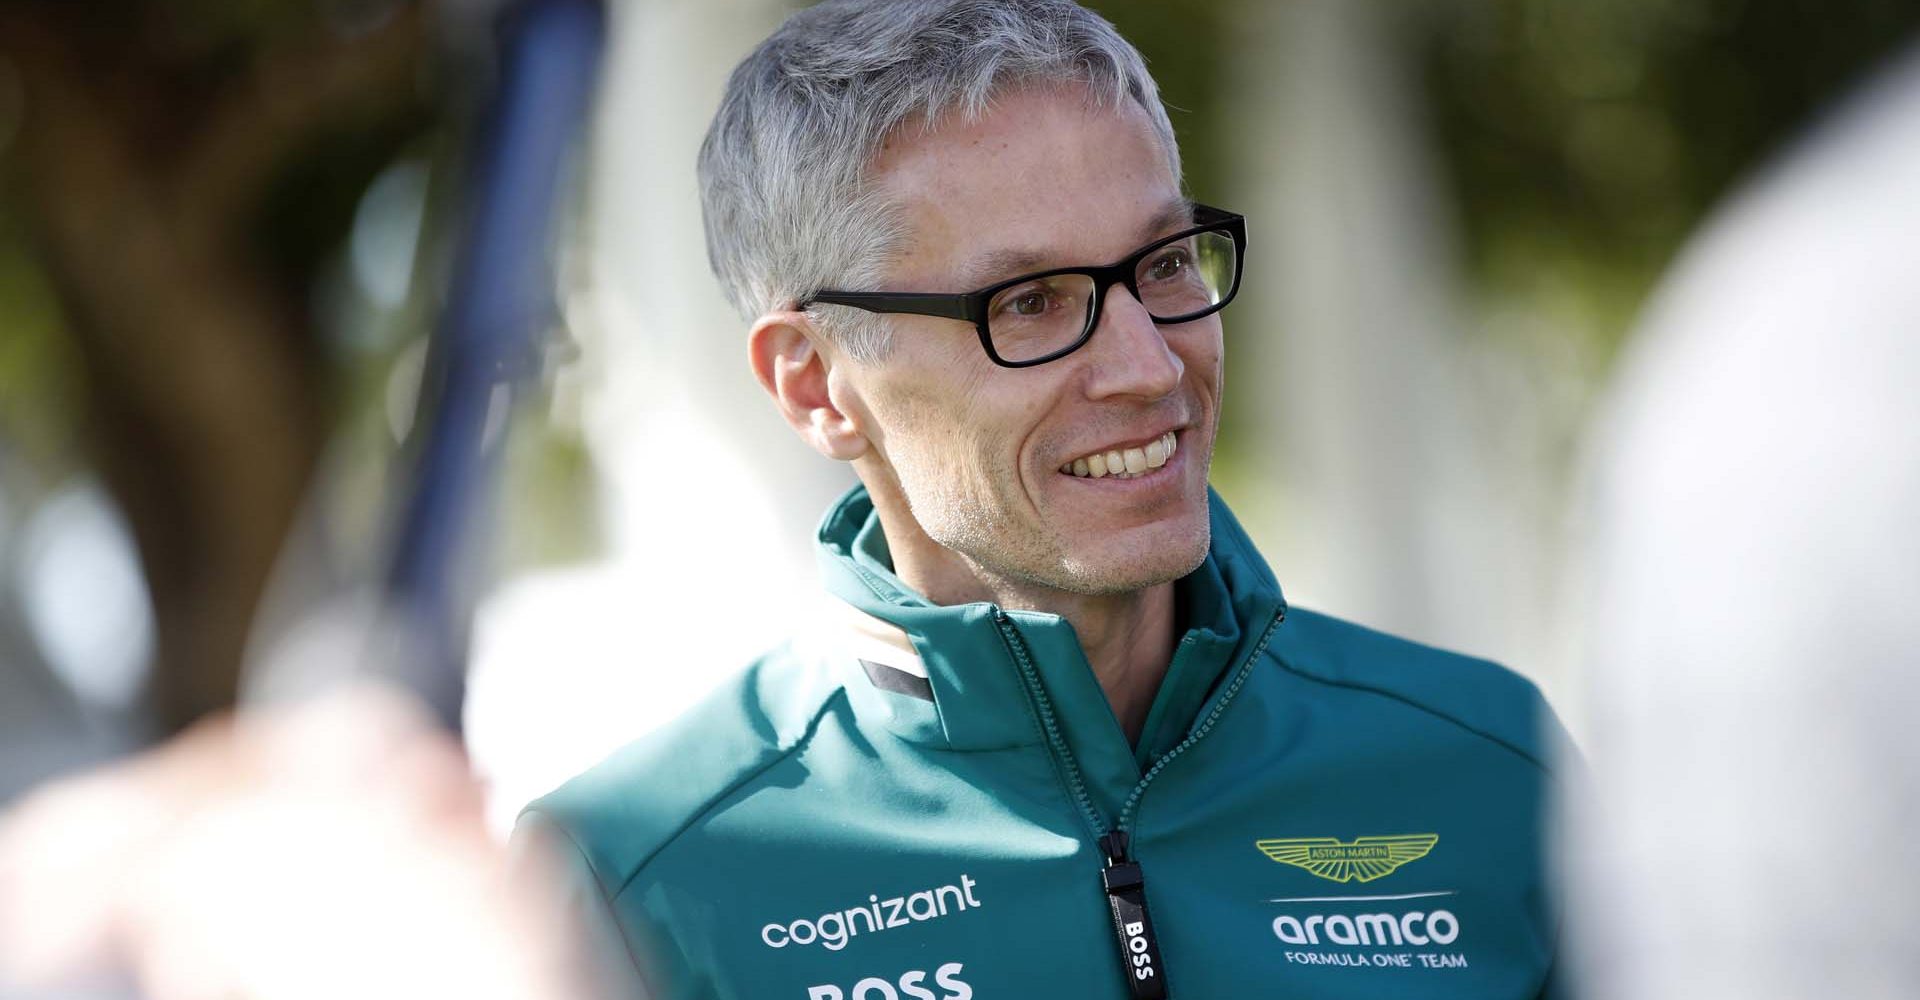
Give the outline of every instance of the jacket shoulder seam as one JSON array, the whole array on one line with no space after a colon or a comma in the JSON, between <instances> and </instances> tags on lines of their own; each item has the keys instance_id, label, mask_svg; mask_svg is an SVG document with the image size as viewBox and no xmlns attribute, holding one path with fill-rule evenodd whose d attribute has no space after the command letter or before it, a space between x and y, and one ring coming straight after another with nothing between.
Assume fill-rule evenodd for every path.
<instances>
[{"instance_id":1,"label":"jacket shoulder seam","mask_svg":"<svg viewBox=\"0 0 1920 1000\"><path fill-rule=\"evenodd\" d=\"M659 854L674 843L694 825L709 815L726 799L736 791L752 782L769 770L804 750L812 741L822 720L833 705L846 697L844 688L835 688L814 711L805 729L791 745L722 787L706 800L702 806L685 817L670 833L663 837L635 863L633 868L609 899L617 899L626 892Z\"/></svg>"},{"instance_id":2,"label":"jacket shoulder seam","mask_svg":"<svg viewBox=\"0 0 1920 1000\"><path fill-rule=\"evenodd\" d=\"M1309 681L1326 685L1371 693L1395 701L1444 721L1498 746L1534 765L1550 778L1556 776L1553 768L1537 753L1500 736L1496 735L1426 703L1389 688L1357 681L1325 677L1299 668L1282 657L1275 657L1282 668Z\"/></svg>"}]
</instances>

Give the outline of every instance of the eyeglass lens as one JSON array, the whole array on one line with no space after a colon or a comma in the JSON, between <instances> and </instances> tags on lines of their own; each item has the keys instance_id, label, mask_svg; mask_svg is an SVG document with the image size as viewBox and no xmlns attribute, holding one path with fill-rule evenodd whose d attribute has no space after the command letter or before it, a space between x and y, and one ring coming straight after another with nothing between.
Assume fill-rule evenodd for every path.
<instances>
[{"instance_id":1,"label":"eyeglass lens","mask_svg":"<svg viewBox=\"0 0 1920 1000\"><path fill-rule=\"evenodd\" d=\"M1072 347L1087 331L1094 312L1096 289L1092 275L1067 273L1034 279L999 291L988 304L986 325L996 353L1008 362L1030 361ZM1133 277L1141 302L1156 322L1176 322L1197 318L1216 308L1232 290L1237 264L1235 242L1227 232L1207 231L1156 248L1137 263Z\"/></svg>"}]
</instances>

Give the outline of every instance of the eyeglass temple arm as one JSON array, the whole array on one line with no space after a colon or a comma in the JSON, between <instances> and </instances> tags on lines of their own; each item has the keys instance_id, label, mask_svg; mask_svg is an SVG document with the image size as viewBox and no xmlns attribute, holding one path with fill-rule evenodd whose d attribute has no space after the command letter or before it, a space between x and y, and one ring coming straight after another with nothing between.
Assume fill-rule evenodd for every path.
<instances>
[{"instance_id":1,"label":"eyeglass temple arm","mask_svg":"<svg viewBox=\"0 0 1920 1000\"><path fill-rule=\"evenodd\" d=\"M799 306L803 309L812 304L831 304L863 309L870 312L915 314L966 321L977 321L977 316L967 296L937 293L880 293L821 291Z\"/></svg>"},{"instance_id":2,"label":"eyeglass temple arm","mask_svg":"<svg viewBox=\"0 0 1920 1000\"><path fill-rule=\"evenodd\" d=\"M1233 212L1194 202L1193 209L1194 221L1197 226L1210 226L1240 220L1243 216Z\"/></svg>"}]
</instances>

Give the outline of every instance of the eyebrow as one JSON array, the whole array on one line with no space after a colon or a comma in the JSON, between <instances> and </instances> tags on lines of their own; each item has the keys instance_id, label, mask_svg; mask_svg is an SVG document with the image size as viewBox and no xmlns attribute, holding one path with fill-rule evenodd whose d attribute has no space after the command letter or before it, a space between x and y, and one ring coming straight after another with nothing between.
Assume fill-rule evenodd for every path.
<instances>
[{"instance_id":1,"label":"eyebrow","mask_svg":"<svg viewBox=\"0 0 1920 1000\"><path fill-rule=\"evenodd\" d=\"M973 257L960 268L958 273L962 284L969 288L979 287L999 279L1044 269L1051 257L1046 253L1025 248L1004 248L984 252ZM1193 224L1193 202L1185 198L1174 198L1161 206L1139 230L1139 244L1143 245L1170 231Z\"/></svg>"}]
</instances>

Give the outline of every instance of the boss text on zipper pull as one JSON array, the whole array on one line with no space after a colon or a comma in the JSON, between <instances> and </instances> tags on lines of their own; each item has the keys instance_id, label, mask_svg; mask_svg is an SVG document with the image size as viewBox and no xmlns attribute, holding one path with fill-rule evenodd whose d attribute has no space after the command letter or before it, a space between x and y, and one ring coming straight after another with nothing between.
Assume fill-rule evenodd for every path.
<instances>
[{"instance_id":1,"label":"boss text on zipper pull","mask_svg":"<svg viewBox=\"0 0 1920 1000\"><path fill-rule=\"evenodd\" d=\"M1147 907L1142 869L1129 855L1128 835L1119 829L1100 837L1099 843L1108 860L1101 874L1119 944L1123 973L1129 984L1133 1000L1164 1000L1168 996L1161 957Z\"/></svg>"}]
</instances>

